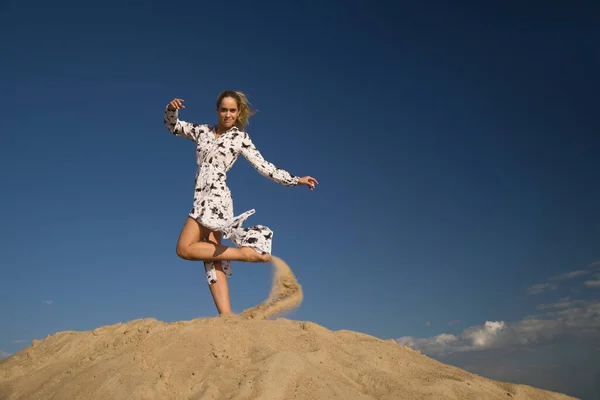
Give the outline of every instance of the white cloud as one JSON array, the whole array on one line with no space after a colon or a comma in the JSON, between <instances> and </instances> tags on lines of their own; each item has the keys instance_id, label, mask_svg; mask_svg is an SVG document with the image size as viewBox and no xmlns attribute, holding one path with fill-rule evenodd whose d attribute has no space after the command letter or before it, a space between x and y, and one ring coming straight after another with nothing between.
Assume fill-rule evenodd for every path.
<instances>
[{"instance_id":1,"label":"white cloud","mask_svg":"<svg viewBox=\"0 0 600 400\"><path fill-rule=\"evenodd\" d=\"M45 300L44 299L43 304L47 304L48 305L52 304L52 300Z\"/></svg>"},{"instance_id":2,"label":"white cloud","mask_svg":"<svg viewBox=\"0 0 600 400\"><path fill-rule=\"evenodd\" d=\"M584 285L588 287L600 288L600 280L589 280L584 282Z\"/></svg>"},{"instance_id":3,"label":"white cloud","mask_svg":"<svg viewBox=\"0 0 600 400\"><path fill-rule=\"evenodd\" d=\"M569 305L558 303L541 307L542 308L556 308L556 310L526 317L519 321L512 323L507 323L503 321L488 321L483 325L475 326L464 329L460 335L442 334L429 338L404 337L397 339L397 342L430 355L444 355L450 353L499 348L530 347L547 344L555 340L566 337L581 337L600 336L600 301L571 301Z\"/></svg>"},{"instance_id":4,"label":"white cloud","mask_svg":"<svg viewBox=\"0 0 600 400\"><path fill-rule=\"evenodd\" d=\"M541 304L535 307L538 309L561 308L567 308L572 307L579 304L586 303L580 300L570 300L570 297L566 297L559 299L557 302L549 304Z\"/></svg>"},{"instance_id":5,"label":"white cloud","mask_svg":"<svg viewBox=\"0 0 600 400\"><path fill-rule=\"evenodd\" d=\"M10 353L6 352L2 350L0 350L0 359L2 359L10 356L12 354Z\"/></svg>"},{"instance_id":6,"label":"white cloud","mask_svg":"<svg viewBox=\"0 0 600 400\"><path fill-rule=\"evenodd\" d=\"M549 278L550 281L560 281L569 280L587 275L592 273L600 268L600 261L597 261L590 264L585 268L555 275ZM555 284L550 283L541 283L535 284L528 288L527 292L531 294L538 294L548 290L555 290L559 287ZM585 281L586 286L594 287L598 287L596 281Z\"/></svg>"},{"instance_id":7,"label":"white cloud","mask_svg":"<svg viewBox=\"0 0 600 400\"><path fill-rule=\"evenodd\" d=\"M583 270L577 270L565 273L559 274L555 276L550 278L552 280L566 280L589 274L592 270L587 270L581 269Z\"/></svg>"},{"instance_id":8,"label":"white cloud","mask_svg":"<svg viewBox=\"0 0 600 400\"><path fill-rule=\"evenodd\" d=\"M425 324L425 326L429 327L430 325L431 327L431 322L429 321L428 320Z\"/></svg>"},{"instance_id":9,"label":"white cloud","mask_svg":"<svg viewBox=\"0 0 600 400\"><path fill-rule=\"evenodd\" d=\"M24 340L13 340L12 343L15 344L22 343L26 341Z\"/></svg>"},{"instance_id":10,"label":"white cloud","mask_svg":"<svg viewBox=\"0 0 600 400\"><path fill-rule=\"evenodd\" d=\"M504 321L498 322L493 322L487 321L483 327L470 330L465 330L463 334L464 337L472 341L473 346L477 348L484 348L488 346L493 345L493 343L497 338L500 332L506 328Z\"/></svg>"},{"instance_id":11,"label":"white cloud","mask_svg":"<svg viewBox=\"0 0 600 400\"><path fill-rule=\"evenodd\" d=\"M528 288L528 292L531 294L538 294L543 292L547 290L553 290L557 289L557 286L553 284L548 283L544 283L542 284L535 284Z\"/></svg>"}]
</instances>

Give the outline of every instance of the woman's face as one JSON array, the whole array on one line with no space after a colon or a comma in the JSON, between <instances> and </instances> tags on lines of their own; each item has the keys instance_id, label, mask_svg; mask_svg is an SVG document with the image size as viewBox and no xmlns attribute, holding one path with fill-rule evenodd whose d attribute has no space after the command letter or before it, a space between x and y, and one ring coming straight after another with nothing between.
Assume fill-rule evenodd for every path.
<instances>
[{"instance_id":1,"label":"woman's face","mask_svg":"<svg viewBox=\"0 0 600 400\"><path fill-rule=\"evenodd\" d=\"M231 97L224 97L221 102L217 111L219 119L219 123L222 128L228 129L235 125L239 112L237 103L235 99Z\"/></svg>"}]
</instances>

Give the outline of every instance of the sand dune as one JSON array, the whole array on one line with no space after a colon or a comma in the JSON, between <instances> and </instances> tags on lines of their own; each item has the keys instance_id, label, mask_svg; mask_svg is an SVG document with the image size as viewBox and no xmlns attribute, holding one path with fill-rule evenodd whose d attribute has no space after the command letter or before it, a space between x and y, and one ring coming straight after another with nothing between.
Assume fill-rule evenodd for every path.
<instances>
[{"instance_id":1,"label":"sand dune","mask_svg":"<svg viewBox=\"0 0 600 400\"><path fill-rule=\"evenodd\" d=\"M281 260L273 260L276 270L274 288L265 303L234 317L207 318L168 323L150 319L141 319L84 332L60 332L38 341L5 360L0 361L0 399L240 399L477 399L572 399L567 396L526 386L496 382L438 362L391 340L383 340L353 331L332 331L314 323L282 318L271 320L265 318L298 305L302 299L301 287Z\"/></svg>"}]
</instances>

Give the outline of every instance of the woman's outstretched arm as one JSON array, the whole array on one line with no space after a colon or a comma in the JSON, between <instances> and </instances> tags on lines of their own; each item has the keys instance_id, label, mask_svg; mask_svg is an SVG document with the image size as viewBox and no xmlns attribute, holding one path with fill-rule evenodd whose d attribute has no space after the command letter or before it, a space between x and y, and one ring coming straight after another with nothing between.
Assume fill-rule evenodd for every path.
<instances>
[{"instance_id":1,"label":"woman's outstretched arm","mask_svg":"<svg viewBox=\"0 0 600 400\"><path fill-rule=\"evenodd\" d=\"M185 107L182 99L178 99L176 98L167 105L164 112L164 123L168 130L172 132L174 135L188 139L197 142L201 131L201 125L195 124L178 119L178 110Z\"/></svg>"},{"instance_id":2,"label":"woman's outstretched arm","mask_svg":"<svg viewBox=\"0 0 600 400\"><path fill-rule=\"evenodd\" d=\"M244 136L241 143L241 153L258 172L263 176L275 182L285 186L308 185L312 190L317 182L313 177L305 177L301 178L290 173L283 169L279 168L270 162L264 159L260 152L253 143L248 134L244 132Z\"/></svg>"}]
</instances>

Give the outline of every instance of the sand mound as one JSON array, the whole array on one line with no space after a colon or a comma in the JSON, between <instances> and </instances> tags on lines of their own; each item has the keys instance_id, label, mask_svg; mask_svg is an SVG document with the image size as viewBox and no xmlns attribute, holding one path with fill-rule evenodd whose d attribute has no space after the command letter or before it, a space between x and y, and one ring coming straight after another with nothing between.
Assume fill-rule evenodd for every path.
<instances>
[{"instance_id":1,"label":"sand mound","mask_svg":"<svg viewBox=\"0 0 600 400\"><path fill-rule=\"evenodd\" d=\"M238 399L462 399L571 399L567 396L525 386L496 382L438 362L391 340L386 341L352 331L332 331L313 323L283 319L271 320L267 319L296 307L303 301L302 289L288 266L281 259L273 257L274 279L270 296L261 304L233 317L222 317L167 323L151 319L142 319L99 328L88 332L60 332L39 341L35 339L31 345L7 359L0 361L0 400L21 399L132 399Z\"/></svg>"},{"instance_id":2,"label":"sand mound","mask_svg":"<svg viewBox=\"0 0 600 400\"><path fill-rule=\"evenodd\" d=\"M313 323L282 319L270 320L250 319L238 316L210 318L170 323L165 323L152 319L144 319L103 327L87 332L60 332L32 344L9 358L0 362L0 399L309 399L566 399L570 397L525 386L496 382L438 362L391 340L386 341L352 331L332 331Z\"/></svg>"}]
</instances>

